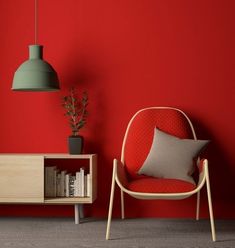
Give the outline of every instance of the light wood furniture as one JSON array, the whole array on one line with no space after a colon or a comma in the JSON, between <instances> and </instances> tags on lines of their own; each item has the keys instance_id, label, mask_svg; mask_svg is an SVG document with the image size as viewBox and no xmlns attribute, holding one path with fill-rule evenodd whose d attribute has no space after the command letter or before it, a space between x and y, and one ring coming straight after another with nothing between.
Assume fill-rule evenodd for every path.
<instances>
[{"instance_id":1,"label":"light wood furniture","mask_svg":"<svg viewBox=\"0 0 235 248\"><path fill-rule=\"evenodd\" d=\"M97 197L97 154L81 154L77 155L63 154L0 154L0 204L43 204L66 205L75 205L75 223L78 224L79 222L82 206L84 204L93 203ZM89 172L91 176L90 186L91 190L91 197L67 197L45 198L44 195L44 175L45 161L49 159L66 159L89 160Z\"/></svg>"}]
</instances>

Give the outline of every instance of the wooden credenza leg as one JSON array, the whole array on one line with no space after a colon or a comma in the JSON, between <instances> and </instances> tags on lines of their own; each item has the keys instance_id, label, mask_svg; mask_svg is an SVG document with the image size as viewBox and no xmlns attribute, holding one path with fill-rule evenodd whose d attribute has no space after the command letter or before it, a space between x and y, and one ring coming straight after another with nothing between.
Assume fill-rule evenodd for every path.
<instances>
[{"instance_id":1,"label":"wooden credenza leg","mask_svg":"<svg viewBox=\"0 0 235 248\"><path fill-rule=\"evenodd\" d=\"M83 204L76 204L74 205L75 217L75 224L80 224L80 219L83 218L84 218Z\"/></svg>"},{"instance_id":2,"label":"wooden credenza leg","mask_svg":"<svg viewBox=\"0 0 235 248\"><path fill-rule=\"evenodd\" d=\"M75 204L74 206L75 216L75 224L80 224L80 217L79 204Z\"/></svg>"}]
</instances>

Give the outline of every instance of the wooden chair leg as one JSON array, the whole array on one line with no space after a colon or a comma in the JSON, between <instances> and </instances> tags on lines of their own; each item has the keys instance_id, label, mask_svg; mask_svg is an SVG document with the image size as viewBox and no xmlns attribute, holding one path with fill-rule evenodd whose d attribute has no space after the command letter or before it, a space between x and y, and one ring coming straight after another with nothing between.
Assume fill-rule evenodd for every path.
<instances>
[{"instance_id":1,"label":"wooden chair leg","mask_svg":"<svg viewBox=\"0 0 235 248\"><path fill-rule=\"evenodd\" d=\"M196 220L199 220L200 206L200 191L198 191L197 196L197 200L196 213Z\"/></svg>"},{"instance_id":2,"label":"wooden chair leg","mask_svg":"<svg viewBox=\"0 0 235 248\"><path fill-rule=\"evenodd\" d=\"M115 184L115 177L116 171L115 173L115 168L113 168L112 182L111 186L110 201L109 206L108 219L106 233L106 240L108 240L110 235L110 228L112 215L113 203L114 198Z\"/></svg>"},{"instance_id":3,"label":"wooden chair leg","mask_svg":"<svg viewBox=\"0 0 235 248\"><path fill-rule=\"evenodd\" d=\"M210 185L209 176L209 172L207 167L206 174L206 183L207 189L208 203L209 207L210 221L211 225L212 239L214 241L216 241L215 227L213 213L212 203L211 196Z\"/></svg>"},{"instance_id":4,"label":"wooden chair leg","mask_svg":"<svg viewBox=\"0 0 235 248\"><path fill-rule=\"evenodd\" d=\"M121 215L122 219L125 219L124 205L124 194L123 190L120 190L121 194Z\"/></svg>"}]
</instances>

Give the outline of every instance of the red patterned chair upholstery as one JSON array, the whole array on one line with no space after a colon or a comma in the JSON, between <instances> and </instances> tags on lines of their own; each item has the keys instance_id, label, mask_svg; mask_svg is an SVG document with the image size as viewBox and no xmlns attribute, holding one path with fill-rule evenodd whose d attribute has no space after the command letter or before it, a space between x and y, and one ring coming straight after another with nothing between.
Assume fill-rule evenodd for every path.
<instances>
[{"instance_id":1,"label":"red patterned chair upholstery","mask_svg":"<svg viewBox=\"0 0 235 248\"><path fill-rule=\"evenodd\" d=\"M171 200L178 199L184 199L196 193L197 193L196 220L200 219L199 218L200 190L206 182L210 217L212 237L213 242L216 239L210 189L208 166L208 162L207 159L198 159L199 179L197 185L184 181L176 179L159 178L155 178L143 175L137 173L144 162L149 152L152 143L153 131L155 127L180 138L197 139L192 123L183 111L175 108L165 107L153 107L140 110L133 116L128 125L123 142L121 156L121 162L114 158L113 165L113 170L111 190L109 209L107 228L106 235L106 239L109 239L114 195L115 181L121 190L121 207L122 219L124 219L124 192L138 199L167 199Z\"/></svg>"}]
</instances>

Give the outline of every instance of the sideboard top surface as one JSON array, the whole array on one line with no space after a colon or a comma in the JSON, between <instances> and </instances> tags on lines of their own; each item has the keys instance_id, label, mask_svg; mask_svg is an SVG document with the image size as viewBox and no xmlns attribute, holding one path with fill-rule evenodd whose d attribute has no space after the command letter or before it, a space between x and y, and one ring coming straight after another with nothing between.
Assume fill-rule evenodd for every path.
<instances>
[{"instance_id":1,"label":"sideboard top surface","mask_svg":"<svg viewBox=\"0 0 235 248\"><path fill-rule=\"evenodd\" d=\"M59 153L0 153L0 156L43 156L45 158L64 158L85 159L89 159L98 155L94 154L76 154Z\"/></svg>"}]
</instances>

